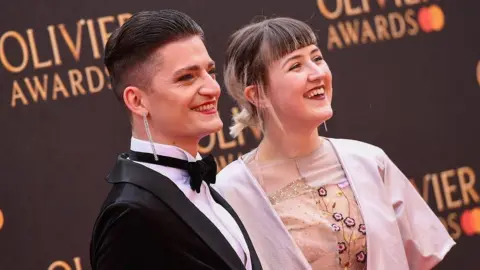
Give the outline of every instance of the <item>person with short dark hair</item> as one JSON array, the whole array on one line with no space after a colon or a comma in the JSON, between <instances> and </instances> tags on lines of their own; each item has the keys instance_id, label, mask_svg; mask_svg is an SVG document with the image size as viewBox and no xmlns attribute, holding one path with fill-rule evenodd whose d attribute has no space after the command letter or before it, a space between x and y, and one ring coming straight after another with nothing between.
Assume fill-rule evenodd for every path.
<instances>
[{"instance_id":1,"label":"person with short dark hair","mask_svg":"<svg viewBox=\"0 0 480 270\"><path fill-rule=\"evenodd\" d=\"M201 27L186 14L173 10L137 12L110 36L105 49L105 64L109 72L113 91L128 111L132 130L130 150L120 155L107 180L112 186L111 190L103 204L94 226L90 248L90 263L93 270L146 269L262 269L254 248L242 223L234 211L222 197L209 186L215 182L217 167L211 154L202 160L197 151L200 139L222 128L223 124L217 110L220 88L215 77L215 64L209 55L205 46Z\"/></svg>"}]
</instances>

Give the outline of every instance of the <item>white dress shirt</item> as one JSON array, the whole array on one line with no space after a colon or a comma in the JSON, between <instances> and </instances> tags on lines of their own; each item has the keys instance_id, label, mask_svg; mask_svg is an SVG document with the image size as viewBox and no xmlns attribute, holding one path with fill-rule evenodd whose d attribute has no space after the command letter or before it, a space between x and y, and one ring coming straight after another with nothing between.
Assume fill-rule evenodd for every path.
<instances>
[{"instance_id":1,"label":"white dress shirt","mask_svg":"<svg viewBox=\"0 0 480 270\"><path fill-rule=\"evenodd\" d=\"M215 202L206 183L202 182L201 188L199 193L191 189L190 182L190 177L187 171L175 168L154 164L134 161L145 166L169 178L202 213L216 226L235 251L245 266L247 270L251 270L251 261L248 247L239 226L233 218L222 206ZM180 148L174 146L154 143L155 150L158 155L168 156L193 162L201 158L198 152L196 159L189 153ZM152 153L150 142L131 137L131 150L138 152Z\"/></svg>"}]
</instances>

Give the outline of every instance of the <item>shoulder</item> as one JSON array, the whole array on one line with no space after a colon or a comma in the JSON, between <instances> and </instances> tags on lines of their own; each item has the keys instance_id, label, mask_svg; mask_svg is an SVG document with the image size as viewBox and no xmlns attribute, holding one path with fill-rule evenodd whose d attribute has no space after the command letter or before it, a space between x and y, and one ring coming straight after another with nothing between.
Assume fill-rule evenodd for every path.
<instances>
[{"instance_id":1,"label":"shoulder","mask_svg":"<svg viewBox=\"0 0 480 270\"><path fill-rule=\"evenodd\" d=\"M156 217L168 217L170 210L159 200L149 193L149 192L131 184L115 184L112 188L107 198L101 208L95 223L95 232L106 232L114 226L122 226L130 228L134 228L148 224L155 223L159 224L160 220Z\"/></svg>"},{"instance_id":2,"label":"shoulder","mask_svg":"<svg viewBox=\"0 0 480 270\"><path fill-rule=\"evenodd\" d=\"M95 230L103 231L111 227L116 224L123 223L129 220L134 220L147 219L151 214L149 209L134 201L115 201L103 207L97 219L95 226Z\"/></svg>"},{"instance_id":3,"label":"shoulder","mask_svg":"<svg viewBox=\"0 0 480 270\"><path fill-rule=\"evenodd\" d=\"M327 138L332 144L339 155L343 157L352 157L358 160L365 160L374 161L378 163L383 164L386 154L383 149L375 145L361 141L349 139L335 138Z\"/></svg>"},{"instance_id":4,"label":"shoulder","mask_svg":"<svg viewBox=\"0 0 480 270\"><path fill-rule=\"evenodd\" d=\"M328 138L328 140L337 148L341 148L343 152L344 151L351 153L356 153L363 154L361 153L372 154L384 154L383 150L379 147L375 145L361 141L351 139L335 138Z\"/></svg>"},{"instance_id":5,"label":"shoulder","mask_svg":"<svg viewBox=\"0 0 480 270\"><path fill-rule=\"evenodd\" d=\"M245 165L241 159L240 158L225 166L217 175L216 180L215 187L222 187L227 184L231 183L237 180L244 175L245 175Z\"/></svg>"},{"instance_id":6,"label":"shoulder","mask_svg":"<svg viewBox=\"0 0 480 270\"><path fill-rule=\"evenodd\" d=\"M223 195L230 190L234 190L238 187L243 185L246 180L248 182L251 177L248 169L244 161L252 152L250 152L240 157L236 160L230 163L226 166L218 173L216 178L216 182L213 186L216 191Z\"/></svg>"},{"instance_id":7,"label":"shoulder","mask_svg":"<svg viewBox=\"0 0 480 270\"><path fill-rule=\"evenodd\" d=\"M249 152L239 157L234 161L230 163L221 170L217 175L218 182L222 183L223 182L227 180L227 179L231 181L232 180L245 177L245 174L248 173L248 170L245 163L245 160L249 160L252 156L256 149L254 149Z\"/></svg>"},{"instance_id":8,"label":"shoulder","mask_svg":"<svg viewBox=\"0 0 480 270\"><path fill-rule=\"evenodd\" d=\"M116 183L118 184L113 184L109 193L102 206L102 210L107 210L107 208L114 209L124 207L128 207L139 210L139 209L146 210L150 209L152 211L162 209L164 205L162 201L157 198L152 192L148 190L131 183Z\"/></svg>"}]
</instances>

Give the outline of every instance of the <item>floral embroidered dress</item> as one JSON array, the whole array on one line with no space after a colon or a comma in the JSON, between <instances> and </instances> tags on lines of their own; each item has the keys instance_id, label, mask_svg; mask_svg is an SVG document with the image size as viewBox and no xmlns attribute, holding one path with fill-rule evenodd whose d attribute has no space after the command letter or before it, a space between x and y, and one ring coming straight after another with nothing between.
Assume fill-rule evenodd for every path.
<instances>
[{"instance_id":1,"label":"floral embroidered dress","mask_svg":"<svg viewBox=\"0 0 480 270\"><path fill-rule=\"evenodd\" d=\"M273 207L292 237L313 269L366 269L367 254L366 239L366 229L359 206L334 150L329 140L324 140L321 146L309 155L293 159L274 161L258 161L253 157L245 162L267 195Z\"/></svg>"}]
</instances>

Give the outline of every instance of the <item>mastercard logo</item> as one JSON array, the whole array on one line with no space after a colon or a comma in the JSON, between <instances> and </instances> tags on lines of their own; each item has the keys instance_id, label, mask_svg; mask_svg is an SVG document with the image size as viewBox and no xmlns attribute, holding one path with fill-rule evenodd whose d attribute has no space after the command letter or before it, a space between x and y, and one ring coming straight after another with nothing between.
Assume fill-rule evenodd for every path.
<instances>
[{"instance_id":1,"label":"mastercard logo","mask_svg":"<svg viewBox=\"0 0 480 270\"><path fill-rule=\"evenodd\" d=\"M4 217L2 212L0 209L0 231L3 227L4 221Z\"/></svg>"},{"instance_id":2,"label":"mastercard logo","mask_svg":"<svg viewBox=\"0 0 480 270\"><path fill-rule=\"evenodd\" d=\"M437 5L431 5L429 6L420 8L418 12L418 20L420 28L425 32L429 33L429 32L442 30L445 24L445 17L442 9Z\"/></svg>"},{"instance_id":3,"label":"mastercard logo","mask_svg":"<svg viewBox=\"0 0 480 270\"><path fill-rule=\"evenodd\" d=\"M469 210L464 211L461 217L460 218L460 225L466 235L471 236L475 234L480 234L480 207Z\"/></svg>"}]
</instances>

